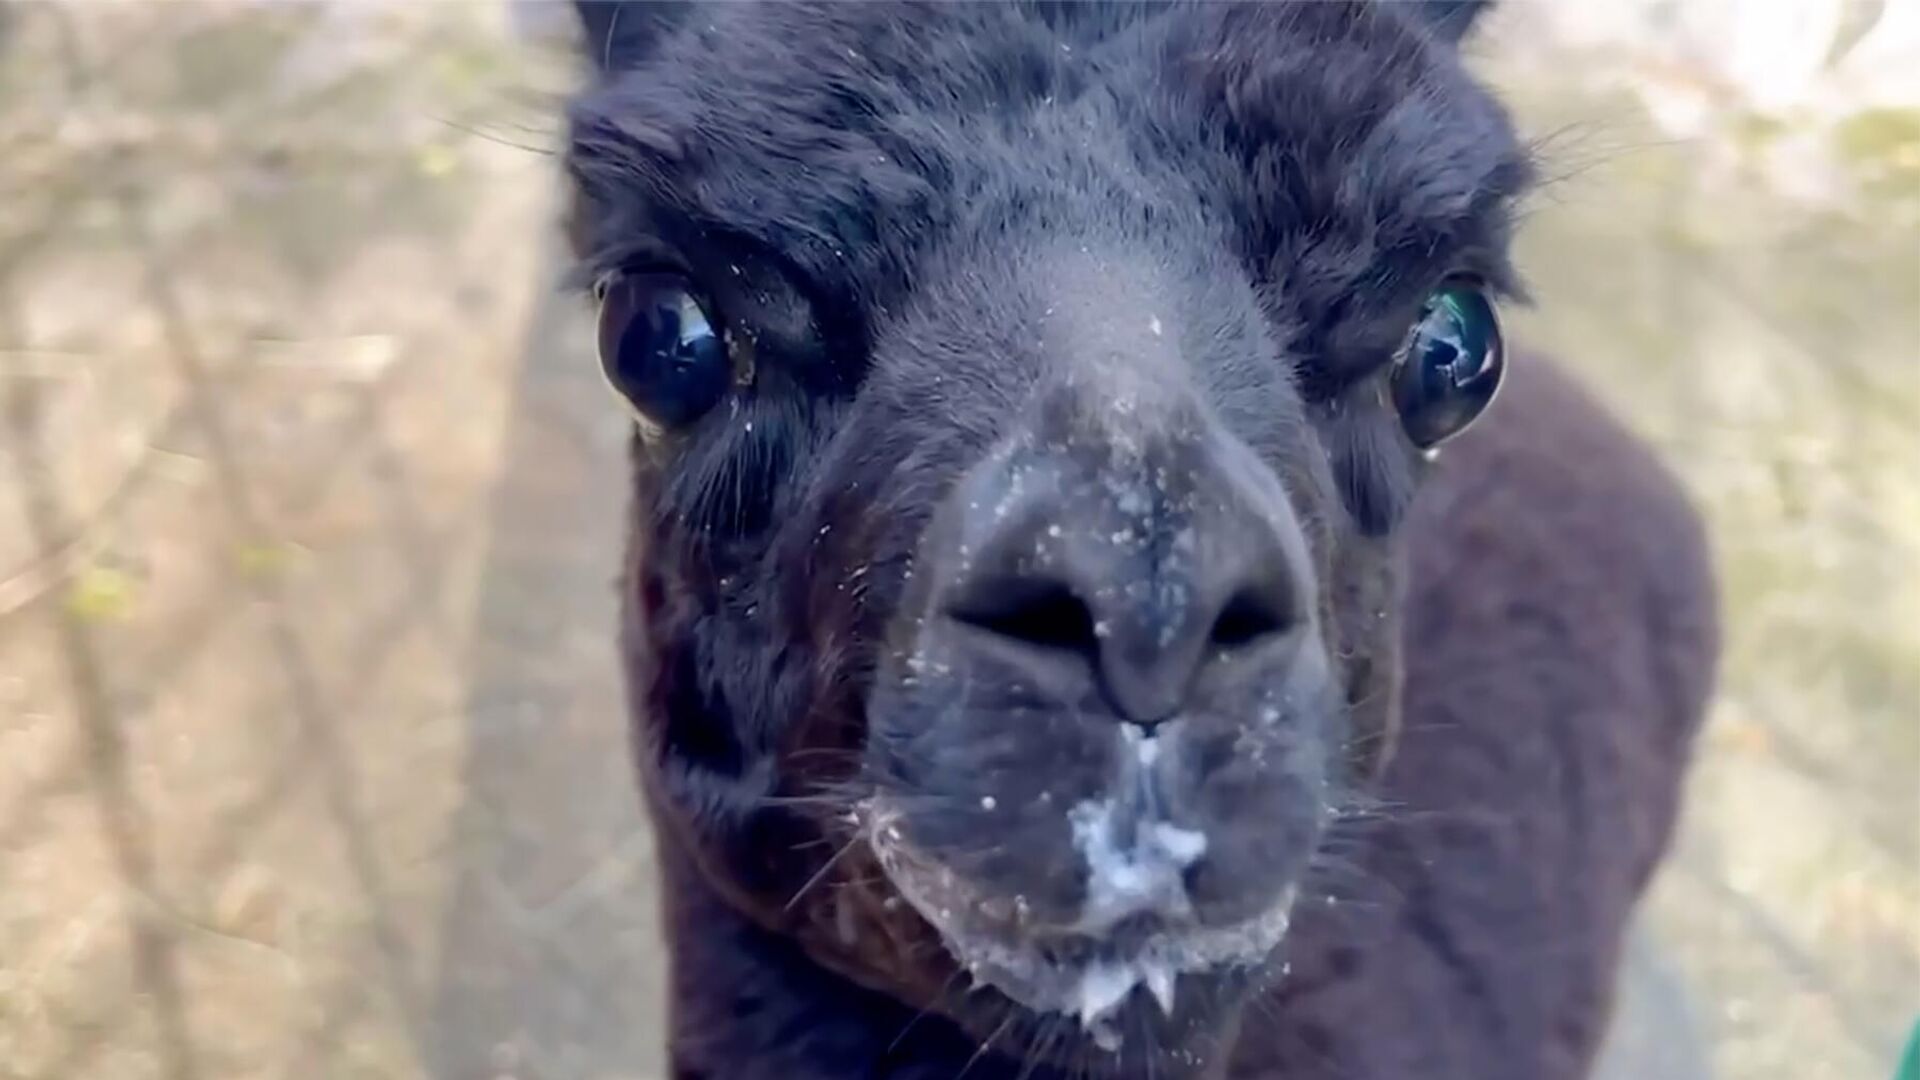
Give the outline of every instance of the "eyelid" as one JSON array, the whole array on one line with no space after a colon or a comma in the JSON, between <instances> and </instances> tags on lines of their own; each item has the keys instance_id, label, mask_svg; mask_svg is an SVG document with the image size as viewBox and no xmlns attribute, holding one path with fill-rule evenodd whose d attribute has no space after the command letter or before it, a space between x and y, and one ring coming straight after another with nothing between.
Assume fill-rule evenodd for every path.
<instances>
[{"instance_id":1,"label":"eyelid","mask_svg":"<svg viewBox=\"0 0 1920 1080\"><path fill-rule=\"evenodd\" d=\"M701 284L689 263L674 249L658 242L643 241L613 247L581 259L568 276L570 286L576 288L585 285L596 300L603 296L610 283L626 276L668 275L683 279L691 286ZM709 292L703 288L696 288L703 296Z\"/></svg>"},{"instance_id":2,"label":"eyelid","mask_svg":"<svg viewBox=\"0 0 1920 1080\"><path fill-rule=\"evenodd\" d=\"M683 291L693 298L716 333L723 332L728 321L720 307L718 293L705 287L684 267L663 263L628 265L602 271L592 280L591 293L596 304L603 304L613 285L627 279L662 278L670 279Z\"/></svg>"}]
</instances>

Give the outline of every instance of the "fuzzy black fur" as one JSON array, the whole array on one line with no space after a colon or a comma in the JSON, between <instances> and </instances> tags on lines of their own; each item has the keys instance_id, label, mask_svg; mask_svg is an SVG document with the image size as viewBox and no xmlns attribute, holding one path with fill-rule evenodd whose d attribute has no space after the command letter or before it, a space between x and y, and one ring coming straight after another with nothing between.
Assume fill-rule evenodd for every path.
<instances>
[{"instance_id":1,"label":"fuzzy black fur","mask_svg":"<svg viewBox=\"0 0 1920 1080\"><path fill-rule=\"evenodd\" d=\"M1661 466L1552 368L1522 355L1496 408L1430 465L1405 442L1378 386L1426 292L1453 276L1511 294L1508 223L1531 169L1502 112L1462 71L1454 49L1481 3L1294 4L581 4L597 78L571 109L572 232L584 278L633 266L684 272L753 348L751 380L694 426L637 439L624 632L636 756L660 834L673 978L670 1055L679 1078L1219 1076L1322 1080L1573 1080L1584 1075L1605 1025L1622 929L1666 842L1716 657L1711 578L1696 518ZM925 727L951 701L938 686L901 693L895 653L937 548L928 528L955 487L1032 417L1082 350L1128 353L1103 327L1143 324L1144 304L1178 347L1166 392L1263 466L1305 539L1343 707L1292 722L1290 739L1328 749L1341 819L1318 837L1289 803L1236 803L1220 835L1315 838L1292 855L1314 860L1291 934L1270 964L1209 988L1173 1035L1144 1027L1110 1054L1058 1016L1035 1016L967 979L880 873L845 814L873 791L916 798L922 835L980 835L979 795L1030 790L1039 740L1002 754L981 731ZM1012 880L1039 880L1018 854L1049 852L1039 831L1001 835ZM1059 331L1053 308L1090 294L1126 301ZM1219 865L1223 886L1262 869L1251 856Z\"/></svg>"}]
</instances>

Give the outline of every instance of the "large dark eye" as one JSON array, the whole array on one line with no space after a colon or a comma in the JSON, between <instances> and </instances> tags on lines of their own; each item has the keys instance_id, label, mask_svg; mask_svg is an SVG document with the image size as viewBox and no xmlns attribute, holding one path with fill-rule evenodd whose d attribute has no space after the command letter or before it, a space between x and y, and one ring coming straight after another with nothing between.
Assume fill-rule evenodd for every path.
<instances>
[{"instance_id":1,"label":"large dark eye","mask_svg":"<svg viewBox=\"0 0 1920 1080\"><path fill-rule=\"evenodd\" d=\"M1504 371L1503 343L1493 306L1479 289L1456 284L1435 292L1429 299L1401 357L1395 363L1390 378L1391 396L1411 442L1424 449L1431 449L1465 429L1484 411L1497 389Z\"/></svg>"},{"instance_id":2,"label":"large dark eye","mask_svg":"<svg viewBox=\"0 0 1920 1080\"><path fill-rule=\"evenodd\" d=\"M598 345L601 366L610 384L641 416L668 428L689 424L712 409L725 394L733 376L727 345L684 279L666 274L615 274L601 282Z\"/></svg>"}]
</instances>

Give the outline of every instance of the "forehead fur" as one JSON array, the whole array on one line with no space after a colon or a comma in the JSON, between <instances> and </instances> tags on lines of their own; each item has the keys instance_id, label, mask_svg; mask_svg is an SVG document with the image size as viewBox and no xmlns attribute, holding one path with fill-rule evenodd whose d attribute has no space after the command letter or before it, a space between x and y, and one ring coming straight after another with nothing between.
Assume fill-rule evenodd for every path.
<instances>
[{"instance_id":1,"label":"forehead fur","mask_svg":"<svg viewBox=\"0 0 1920 1080\"><path fill-rule=\"evenodd\" d=\"M1330 1L1290 4L1165 6L1001 4L720 4L699 7L643 42L616 38L608 76L574 105L571 165L581 203L576 237L590 271L657 256L654 248L746 250L775 258L823 304L857 321L911 290L927 253L1053 228L1113 235L1174 224L1215 238L1243 263L1292 347L1326 378L1392 348L1378 316L1405 314L1441 274L1465 273L1505 287L1506 210L1528 175L1503 113L1461 73L1452 45L1386 5Z\"/></svg>"}]
</instances>

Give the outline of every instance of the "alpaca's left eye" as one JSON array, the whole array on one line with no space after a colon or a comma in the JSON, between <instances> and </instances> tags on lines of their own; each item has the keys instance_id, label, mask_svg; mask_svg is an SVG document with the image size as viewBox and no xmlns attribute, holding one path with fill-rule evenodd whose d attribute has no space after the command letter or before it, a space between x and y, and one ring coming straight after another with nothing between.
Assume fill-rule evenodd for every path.
<instances>
[{"instance_id":1,"label":"alpaca's left eye","mask_svg":"<svg viewBox=\"0 0 1920 1080\"><path fill-rule=\"evenodd\" d=\"M1481 290L1467 285L1450 285L1432 293L1390 376L1390 393L1411 442L1424 449L1431 449L1467 428L1487 408L1503 376L1505 363L1501 333L1492 304Z\"/></svg>"},{"instance_id":2,"label":"alpaca's left eye","mask_svg":"<svg viewBox=\"0 0 1920 1080\"><path fill-rule=\"evenodd\" d=\"M688 281L671 274L621 274L610 275L597 286L600 302L598 344L601 366L611 386L642 416L666 428L684 426L700 418L718 404L733 380L729 348Z\"/></svg>"}]
</instances>

